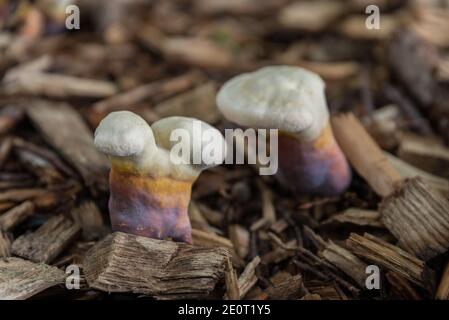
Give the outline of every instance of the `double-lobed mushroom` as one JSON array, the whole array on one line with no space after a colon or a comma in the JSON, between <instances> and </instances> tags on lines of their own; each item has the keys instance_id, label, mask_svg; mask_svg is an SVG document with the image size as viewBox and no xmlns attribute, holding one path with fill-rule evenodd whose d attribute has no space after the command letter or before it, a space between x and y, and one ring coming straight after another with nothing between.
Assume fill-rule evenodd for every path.
<instances>
[{"instance_id":1,"label":"double-lobed mushroom","mask_svg":"<svg viewBox=\"0 0 449 320\"><path fill-rule=\"evenodd\" d=\"M224 139L218 130L205 123L193 118L181 117L169 117L157 121L150 127L144 119L134 113L125 111L111 113L102 120L95 132L95 138L94 142L97 149L109 156L111 162L109 211L113 231L118 231L153 238L161 239L170 238L176 241L192 243L191 228L188 212L192 185L202 171L223 161L225 153L221 153L216 161L211 161L206 157L197 157L198 152L202 152L204 144L215 143L220 147L224 145ZM182 154L177 154L170 152L175 142L170 138L175 129L182 129L190 138L179 142L188 152ZM214 132L218 139L206 141L200 136L194 136L194 127L196 122L200 122L203 129ZM190 157L199 158L199 162L194 162ZM183 159L187 154L190 159ZM193 148L199 144L199 148Z\"/></svg>"},{"instance_id":2,"label":"double-lobed mushroom","mask_svg":"<svg viewBox=\"0 0 449 320\"><path fill-rule=\"evenodd\" d=\"M225 145L223 137L219 131L211 126L194 118L170 117L157 121L150 127L146 121L131 111L112 112L103 119L96 130L94 143L97 149L109 156L111 162L109 211L113 230L158 239L170 238L176 241L192 243L191 227L188 215L188 205L190 200L192 184L203 170L222 163L225 157L225 151L214 155L214 161L198 153L211 143L215 143L215 150ZM350 168L333 135L329 122L329 115L324 92L325 84L318 75L298 67L276 66L263 68L257 71L240 75L224 83L217 96L217 104L224 117L238 125L251 128L279 129L279 171L277 175L281 183L297 194L308 194L332 196L342 193L349 185L351 178ZM181 147L190 151L187 156L181 154L177 159L172 150L176 143L172 134L175 129L183 129L189 137ZM199 121L202 129L214 132L215 139L204 139L204 135L195 135L195 126Z\"/></svg>"}]
</instances>

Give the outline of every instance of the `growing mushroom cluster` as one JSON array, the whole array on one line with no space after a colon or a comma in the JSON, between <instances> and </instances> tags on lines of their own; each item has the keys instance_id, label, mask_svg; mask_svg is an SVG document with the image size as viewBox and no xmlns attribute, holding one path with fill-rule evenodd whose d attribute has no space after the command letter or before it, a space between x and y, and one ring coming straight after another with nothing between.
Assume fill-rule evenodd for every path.
<instances>
[{"instance_id":1,"label":"growing mushroom cluster","mask_svg":"<svg viewBox=\"0 0 449 320\"><path fill-rule=\"evenodd\" d=\"M193 118L173 117L162 119L149 126L145 120L131 111L112 112L102 120L95 133L95 147L109 156L111 164L109 209L113 230L159 239L171 238L176 241L192 243L191 227L187 210L190 199L192 184L203 170L222 163L226 155L225 142L221 133L210 125ZM349 185L351 178L350 168L332 133L324 90L325 84L318 75L297 67L278 66L265 68L233 78L222 87L217 97L217 105L225 117L238 125L251 128L278 129L279 170L277 175L281 183L297 194L311 194L333 196L342 193ZM179 142L173 132L181 128L188 138ZM202 152L206 148L222 151L214 154ZM188 152L179 154L173 151L175 147ZM211 131L213 135L202 135L204 131ZM200 133L194 126L199 123Z\"/></svg>"},{"instance_id":2,"label":"growing mushroom cluster","mask_svg":"<svg viewBox=\"0 0 449 320\"><path fill-rule=\"evenodd\" d=\"M225 152L221 153L220 158L215 162L208 161L206 157L197 157L201 160L196 165L189 159L180 159L173 161L177 155L170 152L174 143L171 138L171 133L177 129L181 129L188 134L188 139L179 141L193 158L210 142L193 134L195 121L200 123L203 129L214 131L221 140L217 142L219 147L224 145L224 139L219 131L207 124L196 119L183 117L171 117L159 120L150 127L144 119L134 113L125 111L111 113L102 120L95 133L95 146L102 152L109 156L111 162L109 211L113 231L120 231L137 235L160 239L170 238L176 241L192 243L191 227L188 215L188 206L190 199L192 184L203 170L224 160ZM193 147L199 145L198 150Z\"/></svg>"}]
</instances>

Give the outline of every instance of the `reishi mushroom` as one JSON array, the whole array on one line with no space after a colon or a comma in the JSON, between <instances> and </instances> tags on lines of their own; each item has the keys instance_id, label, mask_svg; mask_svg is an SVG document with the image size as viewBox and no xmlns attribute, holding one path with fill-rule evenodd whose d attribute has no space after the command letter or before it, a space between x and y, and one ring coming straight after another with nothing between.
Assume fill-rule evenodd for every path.
<instances>
[{"instance_id":1,"label":"reishi mushroom","mask_svg":"<svg viewBox=\"0 0 449 320\"><path fill-rule=\"evenodd\" d=\"M270 66L234 77L222 86L217 96L217 105L222 114L230 121L244 127L272 129L279 129L278 151L279 168L277 175L281 183L292 190L296 194L309 194L327 196L334 196L342 193L349 186L351 179L351 172L347 161L335 139L329 121L329 113L324 90L326 84L317 74L298 67L284 66Z\"/></svg>"},{"instance_id":2,"label":"reishi mushroom","mask_svg":"<svg viewBox=\"0 0 449 320\"><path fill-rule=\"evenodd\" d=\"M161 239L170 238L175 241L192 243L191 226L188 214L188 206L190 199L192 185L203 169L217 165L222 162L225 154L218 154L218 160L212 163L207 157L199 157L200 162L192 162L190 156L196 157L206 144L213 143L218 147L224 146L224 138L218 130L205 123L193 118L179 117L170 117L157 121L150 127L146 121L136 114L127 111L111 112L104 118L96 129L94 143L98 150L108 155L111 163L109 211L113 230L153 238ZM191 156L182 155L176 155L170 152L175 142L171 141L171 133L176 129L184 129L190 139L179 142L191 152ZM211 141L205 141L201 135L194 135L194 122L200 123L201 129L212 131L218 138ZM184 162L175 164L174 158ZM195 144L201 148L195 150Z\"/></svg>"}]
</instances>

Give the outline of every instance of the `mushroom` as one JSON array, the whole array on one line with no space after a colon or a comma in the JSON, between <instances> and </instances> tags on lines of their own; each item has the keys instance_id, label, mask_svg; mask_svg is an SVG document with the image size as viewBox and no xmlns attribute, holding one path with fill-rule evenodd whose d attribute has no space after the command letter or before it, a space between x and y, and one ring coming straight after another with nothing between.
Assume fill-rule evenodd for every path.
<instances>
[{"instance_id":1,"label":"mushroom","mask_svg":"<svg viewBox=\"0 0 449 320\"><path fill-rule=\"evenodd\" d=\"M334 196L343 192L348 186L351 180L351 173L347 161L335 139L329 121L329 113L324 92L325 86L323 81L318 75L299 67L283 66L269 66L259 70L234 77L223 85L217 96L217 104L220 111L228 120L241 126L254 128L279 129L278 151L279 168L277 174L280 182L297 194L305 193L326 196Z\"/></svg>"},{"instance_id":2,"label":"mushroom","mask_svg":"<svg viewBox=\"0 0 449 320\"><path fill-rule=\"evenodd\" d=\"M111 162L109 211L113 230L158 239L170 238L176 241L192 243L191 226L188 215L188 206L190 199L192 185L203 169L222 163L225 155L223 136L218 130L205 123L193 118L179 117L171 117L159 120L150 127L145 120L131 111L111 112L102 120L95 132L95 147L108 156ZM204 153L207 148L215 152ZM177 151L183 152L172 152L172 148Z\"/></svg>"}]
</instances>

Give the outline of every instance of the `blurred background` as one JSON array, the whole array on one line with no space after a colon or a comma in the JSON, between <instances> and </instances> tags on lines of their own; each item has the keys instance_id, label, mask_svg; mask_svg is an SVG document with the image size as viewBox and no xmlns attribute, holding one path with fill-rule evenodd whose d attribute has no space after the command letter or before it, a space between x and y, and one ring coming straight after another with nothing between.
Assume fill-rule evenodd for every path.
<instances>
[{"instance_id":1,"label":"blurred background","mask_svg":"<svg viewBox=\"0 0 449 320\"><path fill-rule=\"evenodd\" d=\"M85 251L110 231L107 221L108 161L94 149L92 141L93 131L104 116L113 111L126 109L137 113L150 122L172 115L196 117L222 129L230 125L218 113L215 103L216 92L222 83L235 75L269 65L283 64L304 67L321 75L326 82L328 103L332 113L351 111L356 114L383 149L433 175L428 179L449 195L449 152L445 145L449 140L449 1L441 0L180 0L54 0L16 1L0 0L0 213L28 202L21 210L32 218L21 221L13 229L0 231L0 256L9 254L9 246L16 238L39 227L53 215L61 213L82 225L82 236L63 243L60 254L44 262L60 267L73 263L81 264ZM195 184L190 214L194 228L209 233L236 248L239 259L238 270L257 255L263 258L257 270L257 283L247 296L260 297L261 292L284 278L287 271L295 275L298 269L303 273L308 291L330 299L359 298L358 289L344 281L335 281L337 276L323 272L328 266L314 260L297 263L282 255L267 235L266 230L275 230L286 243L291 240L315 253L321 236L337 240L362 227L388 241L395 241L379 222L375 210L380 200L357 175L349 191L340 197L330 199L294 198L271 177L260 178L249 166L223 166L203 173ZM375 297L423 298L430 295L392 273L388 292L375 293ZM350 214L334 219L335 215L353 207L371 211L367 216L377 221L353 219ZM365 11L372 4L380 9L380 29L368 29L366 24L372 14ZM67 29L66 21L74 11L65 12L70 4L79 7L79 28ZM86 289L81 293L56 292L51 294L76 295L80 298L104 298L106 294ZM277 219L271 225L260 219L268 203L275 210ZM69 18L69 26L77 21Z\"/></svg>"}]
</instances>

